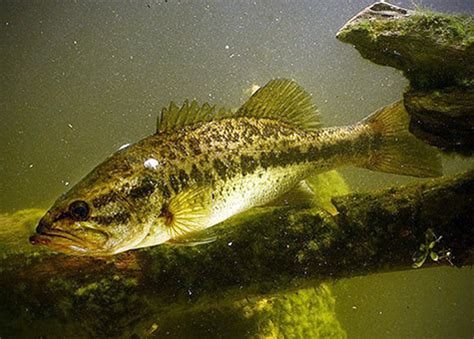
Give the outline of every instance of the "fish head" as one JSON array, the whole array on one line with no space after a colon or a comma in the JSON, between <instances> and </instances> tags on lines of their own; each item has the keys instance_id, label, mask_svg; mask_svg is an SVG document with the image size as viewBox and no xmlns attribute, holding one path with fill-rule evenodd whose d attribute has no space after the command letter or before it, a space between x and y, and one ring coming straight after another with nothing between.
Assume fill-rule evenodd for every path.
<instances>
[{"instance_id":1,"label":"fish head","mask_svg":"<svg viewBox=\"0 0 474 339\"><path fill-rule=\"evenodd\" d=\"M134 207L121 195L119 184L114 184L110 182L104 184L91 185L90 180L85 180L58 199L47 213L41 219L36 229L36 234L29 238L33 245L45 245L56 251L74 255L101 256L111 255L131 249L143 239L148 232L147 225L139 220Z\"/></svg>"}]
</instances>

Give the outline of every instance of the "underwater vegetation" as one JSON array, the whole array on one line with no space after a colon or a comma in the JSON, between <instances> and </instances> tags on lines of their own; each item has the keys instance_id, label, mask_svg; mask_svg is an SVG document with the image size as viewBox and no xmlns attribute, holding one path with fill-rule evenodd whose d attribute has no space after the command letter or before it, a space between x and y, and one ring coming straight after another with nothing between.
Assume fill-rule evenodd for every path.
<instances>
[{"instance_id":1,"label":"underwater vegetation","mask_svg":"<svg viewBox=\"0 0 474 339\"><path fill-rule=\"evenodd\" d=\"M330 172L308 180L309 187L318 193L310 206L277 205L255 208L215 226L218 240L200 246L188 247L164 245L139 249L109 257L78 257L55 253L46 248L29 246L27 239L45 211L33 209L0 216L0 337L78 337L117 336L133 338L181 336L234 337L348 337L335 316L335 300L326 282L374 273L445 265L459 267L473 264L474 232L473 228L474 174L473 170L453 176L434 179L411 185L364 193L353 193L338 172ZM412 82L404 101L411 114L421 114L423 122L443 120L433 110L442 107L468 113L444 126L455 137L472 126L470 67L453 73L455 77L435 78L431 85L429 74L439 66L432 65L427 68L419 67L416 72L404 72ZM354 31L370 37L370 43L379 48L386 30L397 28L402 32L404 45L412 31L437 30L441 43L453 41L462 54L472 50L472 20L430 13L416 13L405 30L395 19L386 25L373 19L362 22ZM467 138L440 145L446 150L468 154L472 148ZM440 99L429 113L423 115L433 95ZM398 54L385 45L383 54L402 59L403 53ZM393 8L378 4L374 12L392 13ZM423 97L421 108L414 109L414 96ZM421 133L417 135L435 145L433 138ZM447 93L452 93L453 100L446 104ZM462 64L472 65L469 59L461 58ZM337 37L351 36L347 25L345 33ZM450 25L445 34L441 25ZM437 35L425 34L430 39ZM429 63L440 62L430 58Z\"/></svg>"},{"instance_id":2,"label":"underwater vegetation","mask_svg":"<svg viewBox=\"0 0 474 339\"><path fill-rule=\"evenodd\" d=\"M345 334L335 316L334 301L329 288L325 285L267 295L239 293L236 297L231 294L221 300L206 295L212 288L219 289L219 277L202 292L200 287L191 282L210 278L209 273L201 271L203 265L211 265L216 258L195 258L200 249L163 247L160 255L152 249L143 251L138 257L134 254L127 254L116 259L84 260L72 260L44 249L39 250L28 245L24 237L33 230L44 211L33 209L0 216L0 240L4 245L1 265L2 279L0 300L8 302L2 309L6 314L0 313L2 334L43 335L54 335L60 330L61 335L95 335L184 336L227 335L231 332L234 337L255 336L261 337L290 336L330 337L345 338ZM331 197L349 193L349 189L343 178L335 171L311 178L310 187L319 192L312 205L335 210L330 201ZM231 234L220 244L228 251L239 245L239 238ZM177 300L162 297L167 294L155 293L160 287L170 288L175 298L185 286L185 293ZM190 266L185 281L172 273L182 265ZM16 287L3 288L13 282L11 274L20 274L25 282ZM222 225L221 232L243 225L243 221L236 221L230 225ZM263 227L264 215L258 211L259 220L255 227ZM244 232L248 242L257 241L247 236L253 231L248 230ZM218 257L227 255L226 251L215 250ZM161 276L169 270L171 279ZM245 220L253 220L252 213ZM246 279L252 278L250 269ZM282 208L268 207L269 211ZM16 268L9 265L17 261ZM238 260L239 254L230 257ZM245 274L241 271L232 274ZM243 275L241 284L245 284Z\"/></svg>"},{"instance_id":3,"label":"underwater vegetation","mask_svg":"<svg viewBox=\"0 0 474 339\"><path fill-rule=\"evenodd\" d=\"M474 189L473 171L453 177L435 179L419 184L368 193L356 193L333 198L332 202L338 214L333 215L317 207L307 209L274 206L254 209L238 217L230 219L217 227L218 241L195 247L156 246L105 258L68 256L30 247L17 248L18 241L11 242L16 250L8 251L0 258L0 280L1 326L6 334L43 335L54 333L93 335L112 335L165 336L170 333L181 334L208 330L218 334L230 331L248 336L263 336L270 333L295 333L304 334L329 333L338 337L346 337L334 316L330 292L324 287L313 289L323 282L345 277L412 268L412 255L425 243L428 229L441 238L434 249L449 248L452 255L450 260L426 261L422 267L453 264L459 266L472 264L472 250L474 243L472 206ZM4 215L2 227L24 241L28 230L17 216L11 219ZM292 326L279 326L291 322L287 315L289 311L302 322L294 322ZM181 320L185 316L193 320L184 324ZM223 322L206 323L206 319L215 319ZM327 193L344 191L342 186ZM31 220L26 212L25 218Z\"/></svg>"},{"instance_id":4,"label":"underwater vegetation","mask_svg":"<svg viewBox=\"0 0 474 339\"><path fill-rule=\"evenodd\" d=\"M431 229L426 230L426 242L420 245L419 250L415 252L412 258L414 263L413 262L413 267L416 268L422 267L428 257L432 260L436 262L442 260L446 260L452 264L451 259L451 253L449 249L438 249L437 246L442 240L442 236L437 237Z\"/></svg>"}]
</instances>

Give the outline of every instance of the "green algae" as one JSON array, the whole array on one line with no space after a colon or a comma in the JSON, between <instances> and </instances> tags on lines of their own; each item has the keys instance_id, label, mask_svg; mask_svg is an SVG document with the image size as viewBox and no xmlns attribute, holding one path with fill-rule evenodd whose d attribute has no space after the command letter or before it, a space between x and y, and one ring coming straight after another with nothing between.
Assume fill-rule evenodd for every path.
<instances>
[{"instance_id":1,"label":"green algae","mask_svg":"<svg viewBox=\"0 0 474 339\"><path fill-rule=\"evenodd\" d=\"M358 30L363 31L374 40L377 40L379 36L393 32L401 37L419 36L419 34L424 34L425 38L432 39L444 44L464 48L470 47L474 42L474 20L468 16L442 14L426 10L418 10L401 20L394 19L392 20L379 20L367 19L361 20L351 27L352 30ZM344 35L350 32L342 30L338 38L345 39Z\"/></svg>"},{"instance_id":2,"label":"green algae","mask_svg":"<svg viewBox=\"0 0 474 339\"><path fill-rule=\"evenodd\" d=\"M324 333L343 338L345 334L335 316L333 299L327 286L296 291L283 291L270 297L261 294L274 288L274 284L267 285L253 282L256 278L254 269L261 257L268 256L271 247L279 244L271 240L279 236L282 228L275 228L265 216L269 209L256 209L233 218L216 229L219 239L216 243L195 247L158 246L111 258L89 259L85 261L51 253L28 252L32 247L23 250L28 253L20 267L35 267L33 280L39 282L32 285L22 284L0 294L0 300L6 305L29 305L26 313L21 306L7 315L0 314L2 321L9 318L6 333L40 334L46 336L56 333L59 327L64 335L85 334L111 336L167 336L171 334L189 336L198 333L217 336L233 333L237 336L264 337L279 335L315 335ZM327 208L332 195L348 193L348 187L340 175L334 172L313 178L310 186L318 192L314 204ZM10 231L21 228L21 232L8 233L10 240L28 236L43 211L21 211L4 217ZM238 279L238 287L224 295L208 297L212 291L218 291L227 279L227 285ZM305 216L291 215L289 232L306 232L300 224ZM273 220L285 222L286 212L294 207L274 207ZM44 280L50 269L54 270L58 264L71 272ZM225 271L226 265L216 268L216 261L240 262L229 276ZM252 255L243 260L234 253L239 246L250 248ZM0 267L10 267L6 262L13 259L13 253L9 251ZM296 253L294 257L301 261L307 258L300 253ZM266 244L258 240L263 236L274 244ZM48 264L48 258L59 259L55 264ZM219 256L208 255L209 247L217 247L211 251ZM307 246L314 247L315 241L310 239ZM289 281L293 278L288 274L282 281ZM135 263L136 258L142 259L140 266ZM187 269L186 275L181 273L183 266ZM154 293L155 285L162 293ZM251 228L243 227L244 224L252 224ZM82 273L76 277L74 269ZM146 272L141 272L141 267L146 266ZM245 286L245 293L239 290ZM22 227L28 222L30 227ZM274 271L278 267L268 267Z\"/></svg>"},{"instance_id":3,"label":"green algae","mask_svg":"<svg viewBox=\"0 0 474 339\"><path fill-rule=\"evenodd\" d=\"M218 241L197 247L156 246L108 258L87 258L50 255L43 258L33 256L29 265L23 264L22 270L11 270L26 258L15 254L0 262L0 266L8 269L0 277L0 325L6 336L49 336L59 332L66 336L119 336L124 337L214 335L219 337L232 335L249 337L322 336L346 337L334 315L334 301L323 282L369 273L411 268L413 253L425 239L426 228L431 228L453 252L457 266L466 263L474 241L469 223L472 213L468 207L472 204L473 172L454 177L427 181L421 184L373 193L353 194L332 199L339 215L333 216L324 210L295 208L291 206L258 208L233 218L216 227Z\"/></svg>"},{"instance_id":4,"label":"green algae","mask_svg":"<svg viewBox=\"0 0 474 339\"><path fill-rule=\"evenodd\" d=\"M363 57L368 59L378 64L390 66L402 70L410 82L412 89L425 89L440 88L450 86L463 86L471 81L474 73L474 21L472 17L457 15L450 15L422 10L408 11L393 7L396 13L391 16L379 16L366 14L371 12L363 12L354 20L345 25L337 34L338 39L355 45Z\"/></svg>"},{"instance_id":5,"label":"green algae","mask_svg":"<svg viewBox=\"0 0 474 339\"><path fill-rule=\"evenodd\" d=\"M474 91L474 21L473 16L451 15L422 10L408 10L386 3L378 2L364 9L344 26L337 34L337 38L344 42L353 44L363 57L377 64L393 67L402 71L409 82L404 94L404 104L410 116L410 132L429 145L436 146L447 152L469 155L473 154L472 131L472 119Z\"/></svg>"},{"instance_id":6,"label":"green algae","mask_svg":"<svg viewBox=\"0 0 474 339\"><path fill-rule=\"evenodd\" d=\"M346 334L335 316L335 301L328 286L324 284L316 288L309 288L282 295L262 296L253 296L236 301L224 300L220 302L201 303L173 309L163 312L158 318L151 320L140 332L145 333L155 325L153 336L158 337L220 337L243 338L307 337L311 338L324 337L345 338Z\"/></svg>"}]
</instances>

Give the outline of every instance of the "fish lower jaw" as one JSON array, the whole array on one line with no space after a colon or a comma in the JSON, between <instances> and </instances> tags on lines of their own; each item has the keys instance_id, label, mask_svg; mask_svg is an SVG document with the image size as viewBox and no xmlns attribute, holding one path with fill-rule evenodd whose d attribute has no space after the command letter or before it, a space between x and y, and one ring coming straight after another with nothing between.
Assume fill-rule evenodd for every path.
<instances>
[{"instance_id":1,"label":"fish lower jaw","mask_svg":"<svg viewBox=\"0 0 474 339\"><path fill-rule=\"evenodd\" d=\"M71 255L89 255L93 252L92 249L79 242L61 234L52 234L47 233L43 234L37 234L30 236L29 240L32 245L43 245L54 251Z\"/></svg>"},{"instance_id":2,"label":"fish lower jaw","mask_svg":"<svg viewBox=\"0 0 474 339\"><path fill-rule=\"evenodd\" d=\"M29 237L29 242L33 245L47 245L50 243L50 239L51 238L36 234Z\"/></svg>"}]
</instances>

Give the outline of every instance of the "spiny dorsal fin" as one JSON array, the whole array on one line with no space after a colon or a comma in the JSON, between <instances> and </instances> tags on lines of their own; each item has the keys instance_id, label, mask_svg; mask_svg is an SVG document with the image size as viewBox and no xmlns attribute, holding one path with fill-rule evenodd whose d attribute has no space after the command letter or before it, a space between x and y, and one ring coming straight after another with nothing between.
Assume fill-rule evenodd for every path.
<instances>
[{"instance_id":1,"label":"spiny dorsal fin","mask_svg":"<svg viewBox=\"0 0 474 339\"><path fill-rule=\"evenodd\" d=\"M157 128L156 133L160 133L168 130L172 130L189 125L201 122L215 121L229 118L248 117L279 120L300 128L308 130L316 129L320 127L319 117L316 106L312 103L311 96L300 87L295 81L286 79L277 79L271 81L261 88L236 112L223 108L217 110L215 106L210 106L207 102L200 107L194 99L190 104L187 99L181 107L177 106L174 102L171 102L168 108L163 109L157 118Z\"/></svg>"},{"instance_id":2,"label":"spiny dorsal fin","mask_svg":"<svg viewBox=\"0 0 474 339\"><path fill-rule=\"evenodd\" d=\"M171 102L168 108L164 108L158 116L157 119L157 128L156 133L160 133L169 130L173 130L182 127L200 122L207 122L213 120L219 120L230 117L234 114L231 110L223 108L217 110L215 106L212 106L206 103L201 106L194 100L190 103L186 99L181 107L177 106L174 102Z\"/></svg>"},{"instance_id":3,"label":"spiny dorsal fin","mask_svg":"<svg viewBox=\"0 0 474 339\"><path fill-rule=\"evenodd\" d=\"M279 120L300 128L308 130L318 129L321 125L316 107L311 100L311 96L294 81L286 79L277 79L271 81L261 88L236 112L236 116L242 116L273 119Z\"/></svg>"}]
</instances>

